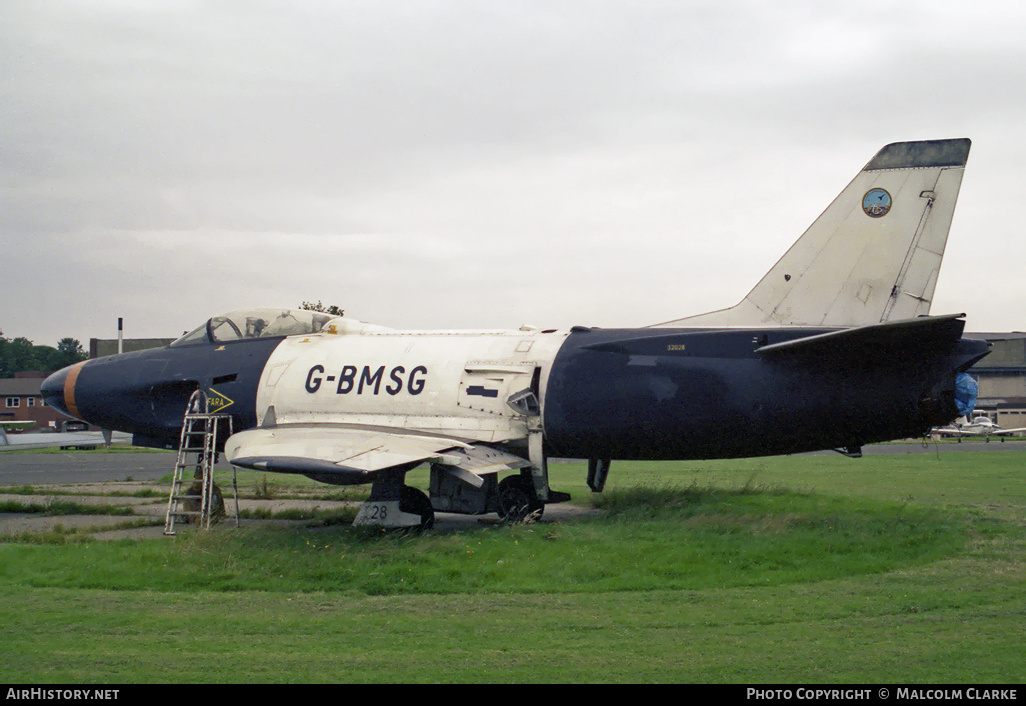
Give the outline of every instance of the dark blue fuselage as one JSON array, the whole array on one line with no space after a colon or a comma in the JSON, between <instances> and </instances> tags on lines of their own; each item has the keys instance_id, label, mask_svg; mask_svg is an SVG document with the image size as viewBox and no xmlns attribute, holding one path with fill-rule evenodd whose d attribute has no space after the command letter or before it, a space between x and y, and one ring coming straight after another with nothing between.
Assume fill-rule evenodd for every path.
<instances>
[{"instance_id":1,"label":"dark blue fuselage","mask_svg":"<svg viewBox=\"0 0 1026 706\"><path fill-rule=\"evenodd\" d=\"M70 415L100 427L133 433L136 446L176 447L179 441L183 418L191 393L202 388L219 407L215 410L232 414L233 427L236 431L256 426L255 400L258 384L268 358L281 341L280 337L231 342L184 346L171 346L99 358L57 372L43 383L42 393L48 404Z\"/></svg>"},{"instance_id":2,"label":"dark blue fuselage","mask_svg":"<svg viewBox=\"0 0 1026 706\"><path fill-rule=\"evenodd\" d=\"M955 417L954 376L987 353L987 343L961 339L962 321L939 321L924 327L884 329L882 333L767 354L776 345L838 331L834 329L574 329L551 361L542 415L547 456L610 459L704 459L771 455L843 447L918 435ZM42 392L52 406L100 427L130 432L138 445L173 447L178 443L184 411L192 391L203 388L219 412L232 413L235 432L257 426L256 394L264 367L283 337L169 347L96 359L58 372L45 381Z\"/></svg>"},{"instance_id":3,"label":"dark blue fuselage","mask_svg":"<svg viewBox=\"0 0 1026 706\"><path fill-rule=\"evenodd\" d=\"M703 459L771 455L844 447L918 435L955 417L954 376L988 351L985 343L959 339L961 321L957 328L946 342L911 338L905 347L880 349L867 342L863 347L821 348L806 354L766 356L758 351L759 347L829 332L835 329L700 330L678 329L593 330L572 334L555 358L546 397L545 418L546 446L552 456L618 459Z\"/></svg>"}]
</instances>

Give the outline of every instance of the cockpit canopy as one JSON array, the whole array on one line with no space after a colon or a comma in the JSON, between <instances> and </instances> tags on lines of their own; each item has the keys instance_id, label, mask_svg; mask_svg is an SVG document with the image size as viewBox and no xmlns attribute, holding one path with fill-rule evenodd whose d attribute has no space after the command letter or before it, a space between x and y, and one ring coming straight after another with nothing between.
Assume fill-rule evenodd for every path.
<instances>
[{"instance_id":1,"label":"cockpit canopy","mask_svg":"<svg viewBox=\"0 0 1026 706\"><path fill-rule=\"evenodd\" d=\"M236 311L214 316L202 325L173 342L171 345L178 346L205 343L217 343L259 338L266 338L318 333L326 324L337 316L306 310L262 308Z\"/></svg>"}]
</instances>

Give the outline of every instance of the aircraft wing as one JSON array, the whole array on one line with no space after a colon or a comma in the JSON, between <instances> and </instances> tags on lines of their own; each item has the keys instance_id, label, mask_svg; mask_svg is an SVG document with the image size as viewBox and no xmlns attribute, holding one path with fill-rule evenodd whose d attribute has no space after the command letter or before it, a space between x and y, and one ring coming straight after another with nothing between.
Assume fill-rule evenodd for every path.
<instances>
[{"instance_id":1,"label":"aircraft wing","mask_svg":"<svg viewBox=\"0 0 1026 706\"><path fill-rule=\"evenodd\" d=\"M968 430L953 428L942 427L933 429L931 433L938 433L966 437L971 436L976 437L1003 436L1021 432L1026 432L1026 428L1003 429L991 430Z\"/></svg>"},{"instance_id":2,"label":"aircraft wing","mask_svg":"<svg viewBox=\"0 0 1026 706\"><path fill-rule=\"evenodd\" d=\"M94 447L104 445L113 440L127 440L130 435L117 433L109 440L104 437L103 432L27 433L7 435L0 429L0 452L7 451L41 449L59 447Z\"/></svg>"},{"instance_id":3,"label":"aircraft wing","mask_svg":"<svg viewBox=\"0 0 1026 706\"><path fill-rule=\"evenodd\" d=\"M953 435L970 436L977 436L981 435L980 432L962 430L954 427L940 427L931 429L931 433L937 433Z\"/></svg>"},{"instance_id":4,"label":"aircraft wing","mask_svg":"<svg viewBox=\"0 0 1026 706\"><path fill-rule=\"evenodd\" d=\"M529 466L529 461L509 453L483 445L473 445L454 439L436 435L412 433L407 430L377 427L354 427L338 425L279 425L248 430L233 435L226 443L225 454L233 465L249 469L317 476L318 480L340 484L355 484L372 482L375 473L398 468L409 469L424 462L439 464L454 474L478 487L483 484L482 475Z\"/></svg>"}]
</instances>

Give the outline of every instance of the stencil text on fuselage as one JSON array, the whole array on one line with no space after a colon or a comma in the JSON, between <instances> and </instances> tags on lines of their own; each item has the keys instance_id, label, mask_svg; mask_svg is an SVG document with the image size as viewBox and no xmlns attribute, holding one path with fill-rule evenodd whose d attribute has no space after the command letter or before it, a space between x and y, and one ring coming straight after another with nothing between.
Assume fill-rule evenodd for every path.
<instances>
[{"instance_id":1,"label":"stencil text on fuselage","mask_svg":"<svg viewBox=\"0 0 1026 706\"><path fill-rule=\"evenodd\" d=\"M332 389L331 383L335 383L333 391L337 394L378 394L382 391L393 396L405 392L411 395L418 395L424 390L428 369L421 365L415 366L407 373L406 368L400 365L395 366L386 374L386 365L376 367L364 366L360 369L352 365L344 365L337 375L325 375L326 368L319 364L310 368L305 383L306 392L313 394L322 389L328 390Z\"/></svg>"}]
</instances>

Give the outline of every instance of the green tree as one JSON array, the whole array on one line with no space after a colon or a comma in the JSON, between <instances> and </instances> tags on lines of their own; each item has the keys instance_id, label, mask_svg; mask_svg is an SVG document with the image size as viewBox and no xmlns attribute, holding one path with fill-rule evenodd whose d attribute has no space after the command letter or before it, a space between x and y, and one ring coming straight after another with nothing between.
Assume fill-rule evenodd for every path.
<instances>
[{"instance_id":1,"label":"green tree","mask_svg":"<svg viewBox=\"0 0 1026 706\"><path fill-rule=\"evenodd\" d=\"M20 337L11 340L0 336L0 378L13 378L15 373L30 370L53 371L86 359L87 355L78 340L68 337L61 339L56 348L44 345L34 345L28 338Z\"/></svg>"},{"instance_id":2,"label":"green tree","mask_svg":"<svg viewBox=\"0 0 1026 706\"><path fill-rule=\"evenodd\" d=\"M58 355L55 361L56 365L54 369L58 369L84 360L88 357L81 343L76 339L70 337L66 337L59 340L56 350Z\"/></svg>"},{"instance_id":3,"label":"green tree","mask_svg":"<svg viewBox=\"0 0 1026 706\"><path fill-rule=\"evenodd\" d=\"M59 356L57 349L51 346L41 345L33 345L32 350L32 357L33 361L31 367L22 369L27 369L43 371L52 371L65 366L59 364L58 360Z\"/></svg>"},{"instance_id":4,"label":"green tree","mask_svg":"<svg viewBox=\"0 0 1026 706\"><path fill-rule=\"evenodd\" d=\"M3 349L3 361L0 365L3 369L4 377L13 377L16 372L37 369L38 365L34 353L34 346L31 341L23 337L19 337L12 340L5 340L6 344Z\"/></svg>"}]
</instances>

